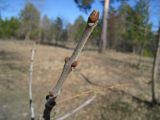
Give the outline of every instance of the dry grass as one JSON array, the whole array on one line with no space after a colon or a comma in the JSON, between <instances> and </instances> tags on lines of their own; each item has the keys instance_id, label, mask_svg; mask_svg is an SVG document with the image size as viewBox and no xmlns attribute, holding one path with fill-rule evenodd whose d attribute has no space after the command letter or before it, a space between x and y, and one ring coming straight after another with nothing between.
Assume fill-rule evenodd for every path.
<instances>
[{"instance_id":1,"label":"dry grass","mask_svg":"<svg viewBox=\"0 0 160 120\"><path fill-rule=\"evenodd\" d=\"M98 90L98 98L89 106L73 116L70 120L93 120L102 119L101 110L100 106L105 104L104 100L106 99L107 105L112 102L114 103L119 97L123 98L123 96L130 96L125 98L125 105L128 106L129 111L133 112L132 109L136 107L132 104L133 100L130 97L135 96L143 100L151 100L150 90L150 86L149 82L151 77L151 72L152 60L149 58L143 58L143 63L140 70L135 67L136 66L138 57L132 54L126 54L118 52L108 50L105 54L101 55L94 51L86 51L82 52L80 59L79 58L80 63L76 70L73 71L65 83L63 88L62 93L57 100L60 101L67 99L75 94L90 90ZM0 104L0 120L24 120L28 118L28 113L29 108L28 99L28 70L30 62L31 48L31 44L18 41L0 41L0 97L1 95ZM33 76L33 97L36 114L37 118L42 114L44 108L45 98L50 88L54 85L60 74L64 63L64 58L71 55L72 51L73 50L69 50L61 48L48 46L38 45L36 51L34 67ZM74 108L83 101L87 98L93 94L92 93L58 104L55 111L57 116L59 116ZM118 94L103 87L115 85L124 84L126 85L120 85L115 88L118 91L124 91L127 95ZM111 94L116 100L111 100L108 98L98 99ZM90 81L93 85L84 80L80 73L84 74ZM123 117L120 112L120 116L118 120L123 120L125 116ZM108 108L108 112L113 112L111 115L115 116L114 111L110 111ZM108 120L112 120L112 118L105 119ZM144 114L141 112L138 114ZM124 101L121 103L122 105ZM97 86L104 86L100 87Z\"/></svg>"}]
</instances>

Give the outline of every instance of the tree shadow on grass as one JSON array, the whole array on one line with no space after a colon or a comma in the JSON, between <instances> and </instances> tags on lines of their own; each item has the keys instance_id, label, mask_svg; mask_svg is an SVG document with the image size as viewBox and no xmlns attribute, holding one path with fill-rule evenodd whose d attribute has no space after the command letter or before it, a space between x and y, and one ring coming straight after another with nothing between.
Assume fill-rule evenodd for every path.
<instances>
[{"instance_id":1,"label":"tree shadow on grass","mask_svg":"<svg viewBox=\"0 0 160 120\"><path fill-rule=\"evenodd\" d=\"M148 107L152 107L151 108L156 106L160 106L160 103L158 102L156 102L145 100L133 95L122 90L121 89L121 93L124 95L126 95L132 98L133 101L139 104L143 104Z\"/></svg>"},{"instance_id":2,"label":"tree shadow on grass","mask_svg":"<svg viewBox=\"0 0 160 120\"><path fill-rule=\"evenodd\" d=\"M7 51L3 50L0 50L0 60L5 60L3 61L8 60L18 60L16 59L20 58L18 53L14 52Z\"/></svg>"},{"instance_id":3,"label":"tree shadow on grass","mask_svg":"<svg viewBox=\"0 0 160 120\"><path fill-rule=\"evenodd\" d=\"M121 92L123 96L124 95L131 97L133 101L139 104L143 104L147 106L147 107L151 107L160 106L160 103L159 102L155 102L146 100L144 100L138 97L133 95L130 93L124 92L126 91L121 90L119 91L118 89L118 93L119 92ZM88 77L81 73L80 74L85 81L91 85L99 87L106 88L106 86L102 85L99 84L91 81ZM112 91L112 92L115 91L117 92L117 91L117 90L112 89L108 89Z\"/></svg>"}]
</instances>

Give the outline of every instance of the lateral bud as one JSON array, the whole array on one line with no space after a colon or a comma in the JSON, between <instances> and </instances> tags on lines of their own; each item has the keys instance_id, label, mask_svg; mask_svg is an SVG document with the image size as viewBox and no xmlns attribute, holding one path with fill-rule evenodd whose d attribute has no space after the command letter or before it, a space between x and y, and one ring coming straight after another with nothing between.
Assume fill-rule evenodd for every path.
<instances>
[{"instance_id":1,"label":"lateral bud","mask_svg":"<svg viewBox=\"0 0 160 120\"><path fill-rule=\"evenodd\" d=\"M76 68L79 62L78 61L74 61L71 65L72 68ZM71 57L65 57L65 61L64 59L65 63L67 63L70 58Z\"/></svg>"}]
</instances>

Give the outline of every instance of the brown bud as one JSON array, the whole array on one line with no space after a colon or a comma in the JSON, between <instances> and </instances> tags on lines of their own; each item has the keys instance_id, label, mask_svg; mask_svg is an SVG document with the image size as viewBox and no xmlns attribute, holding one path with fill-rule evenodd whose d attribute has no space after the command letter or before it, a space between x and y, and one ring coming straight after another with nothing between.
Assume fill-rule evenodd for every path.
<instances>
[{"instance_id":1,"label":"brown bud","mask_svg":"<svg viewBox=\"0 0 160 120\"><path fill-rule=\"evenodd\" d=\"M78 64L78 61L74 61L71 65L71 67L75 68Z\"/></svg>"},{"instance_id":2,"label":"brown bud","mask_svg":"<svg viewBox=\"0 0 160 120\"><path fill-rule=\"evenodd\" d=\"M74 61L71 65L71 67L75 68L78 64L78 61ZM69 57L65 57L65 63L69 61L68 60L71 58Z\"/></svg>"},{"instance_id":3,"label":"brown bud","mask_svg":"<svg viewBox=\"0 0 160 120\"><path fill-rule=\"evenodd\" d=\"M53 96L53 92L51 91L49 91L49 96Z\"/></svg>"},{"instance_id":4,"label":"brown bud","mask_svg":"<svg viewBox=\"0 0 160 120\"><path fill-rule=\"evenodd\" d=\"M99 17L99 12L95 10L93 10L88 19L88 23L96 23L94 22L98 21Z\"/></svg>"},{"instance_id":5,"label":"brown bud","mask_svg":"<svg viewBox=\"0 0 160 120\"><path fill-rule=\"evenodd\" d=\"M69 61L68 60L71 58L69 57L65 57L65 63Z\"/></svg>"}]
</instances>

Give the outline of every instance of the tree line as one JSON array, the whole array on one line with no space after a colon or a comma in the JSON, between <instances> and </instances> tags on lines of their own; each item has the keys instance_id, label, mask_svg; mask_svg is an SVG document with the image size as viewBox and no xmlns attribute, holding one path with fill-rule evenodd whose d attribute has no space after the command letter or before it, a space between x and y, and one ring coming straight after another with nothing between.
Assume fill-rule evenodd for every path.
<instances>
[{"instance_id":1,"label":"tree line","mask_svg":"<svg viewBox=\"0 0 160 120\"><path fill-rule=\"evenodd\" d=\"M113 2L110 3L107 20L108 21L107 30L107 48L114 49L118 51L128 52L132 52L138 54L143 54L149 56L153 56L154 47L156 43L156 37L155 33L151 30L152 26L149 22L149 0L138 0L134 6L132 6L126 1L121 1L119 7L115 8L112 4ZM42 16L40 12L32 2L28 2L25 6L20 12L20 15L17 17L13 17L9 19L0 19L0 38L4 39L8 39L13 38L27 40L35 40L43 44L53 44L57 45L63 43L64 46L67 41L73 42L77 42L80 38L84 29L86 22L82 16L78 17L73 24L68 23L67 26L64 21L60 16L53 20L46 15ZM92 35L91 35L89 43L95 46L99 46L102 32L103 20L103 16L100 20L98 25ZM86 10L92 6L89 6L89 2L81 4L76 0L75 3L78 4L81 9L85 9L85 13L88 11ZM89 1L92 2L94 1Z\"/></svg>"}]
</instances>

